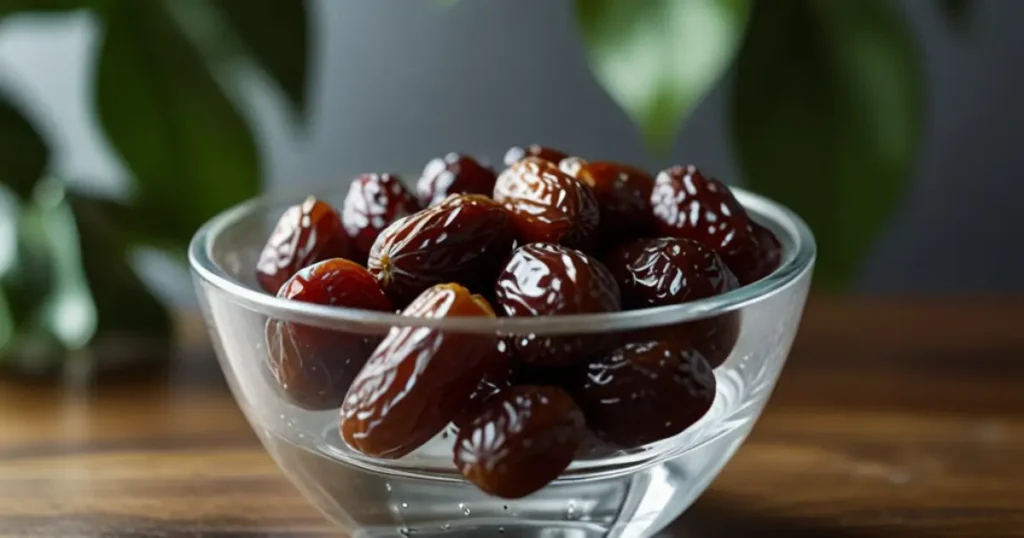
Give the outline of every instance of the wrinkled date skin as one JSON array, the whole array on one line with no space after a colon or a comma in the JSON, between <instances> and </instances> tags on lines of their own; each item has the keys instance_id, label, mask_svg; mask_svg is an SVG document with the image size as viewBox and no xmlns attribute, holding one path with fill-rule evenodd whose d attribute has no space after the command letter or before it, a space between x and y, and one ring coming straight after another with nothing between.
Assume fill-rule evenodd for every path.
<instances>
[{"instance_id":1,"label":"wrinkled date skin","mask_svg":"<svg viewBox=\"0 0 1024 538\"><path fill-rule=\"evenodd\" d=\"M390 459L400 458L418 448L443 430L459 413L486 373L501 359L498 355L496 337L491 335L453 333L434 329L414 327L394 327L376 348L348 391L341 409L340 428L342 437L350 447L366 455ZM494 312L485 300L457 284L440 284L425 291L401 313L406 316L433 318L478 316L494 318Z\"/></svg>"},{"instance_id":2,"label":"wrinkled date skin","mask_svg":"<svg viewBox=\"0 0 1024 538\"><path fill-rule=\"evenodd\" d=\"M342 205L342 222L352 245L352 255L361 262L366 260L371 248L381 231L402 217L412 214L420 209L417 201L396 176L389 174L363 174L352 182Z\"/></svg>"},{"instance_id":3,"label":"wrinkled date skin","mask_svg":"<svg viewBox=\"0 0 1024 538\"><path fill-rule=\"evenodd\" d=\"M739 287L736 277L715 251L701 243L689 239L661 238L632 240L621 245L605 258L605 264L616 280L622 293L623 306L628 310L675 304L706 298L727 292Z\"/></svg>"},{"instance_id":4,"label":"wrinkled date skin","mask_svg":"<svg viewBox=\"0 0 1024 538\"><path fill-rule=\"evenodd\" d=\"M577 382L570 390L585 413L588 426L598 438L626 449L638 447L677 435L695 423L709 411L716 395L716 381L712 368L697 350L679 342L655 342L628 343L581 368Z\"/></svg>"},{"instance_id":5,"label":"wrinkled date skin","mask_svg":"<svg viewBox=\"0 0 1024 538\"><path fill-rule=\"evenodd\" d=\"M586 184L567 175L559 170L556 165L535 157L531 157L514 163L500 174L495 185L493 198L504 205L510 212L519 237L525 243L535 242L558 243L583 250L589 250L596 241L600 215L597 199L592 191Z\"/></svg>"},{"instance_id":6,"label":"wrinkled date skin","mask_svg":"<svg viewBox=\"0 0 1024 538\"><path fill-rule=\"evenodd\" d=\"M506 342L499 340L497 358L480 381L453 422L456 427L461 429L470 423L482 410L484 404L500 392L513 386L518 374L519 369L513 360Z\"/></svg>"},{"instance_id":7,"label":"wrinkled date skin","mask_svg":"<svg viewBox=\"0 0 1024 538\"><path fill-rule=\"evenodd\" d=\"M510 166L516 162L524 159L528 157L535 157L552 163L557 165L562 160L568 157L568 155L559 150L534 144L525 147L517 146L511 147L505 154L503 161L506 166Z\"/></svg>"},{"instance_id":8,"label":"wrinkled date skin","mask_svg":"<svg viewBox=\"0 0 1024 538\"><path fill-rule=\"evenodd\" d=\"M745 210L726 185L715 179L706 177L694 166L675 166L658 173L651 196L652 210L659 235L691 239L702 243L716 251L733 271L741 284L745 285L763 277L772 256L770 244L762 246L755 233L753 224Z\"/></svg>"},{"instance_id":9,"label":"wrinkled date skin","mask_svg":"<svg viewBox=\"0 0 1024 538\"><path fill-rule=\"evenodd\" d=\"M509 213L500 205L488 198L478 195L453 195L440 204L395 222L381 233L372 247L367 267L396 304L403 305L424 290L436 284L446 282L459 282L474 290L489 296L503 260L510 251L515 237Z\"/></svg>"},{"instance_id":10,"label":"wrinkled date skin","mask_svg":"<svg viewBox=\"0 0 1024 538\"><path fill-rule=\"evenodd\" d=\"M600 231L600 242L611 244L627 238L649 236L653 231L651 198L654 182L652 175L646 171L629 165L606 161L589 162L577 157L571 157L559 162L559 168L565 173L587 184L594 192L599 204L601 214Z\"/></svg>"},{"instance_id":11,"label":"wrinkled date skin","mask_svg":"<svg viewBox=\"0 0 1024 538\"><path fill-rule=\"evenodd\" d=\"M426 165L422 174L417 183L417 194L421 208L436 205L452 194L475 194L490 196L493 191L497 176L493 170L482 165L472 157L455 153L450 153L442 157L433 159Z\"/></svg>"},{"instance_id":12,"label":"wrinkled date skin","mask_svg":"<svg viewBox=\"0 0 1024 538\"><path fill-rule=\"evenodd\" d=\"M459 431L454 448L454 463L462 475L485 492L495 496L512 499L523 497L540 489L555 479L569 466L586 435L583 413L565 391L556 387L521 385L506 390L486 402L483 410L469 426Z\"/></svg>"},{"instance_id":13,"label":"wrinkled date skin","mask_svg":"<svg viewBox=\"0 0 1024 538\"><path fill-rule=\"evenodd\" d=\"M270 369L288 399L300 406L309 409L324 409L337 408L355 377L379 341L379 337L336 331L271 318L266 327ZM392 305L375 280L362 266L348 260L335 258L319 262L299 271L281 287L277 297L303 302L378 311L392 311Z\"/></svg>"},{"instance_id":14,"label":"wrinkled date skin","mask_svg":"<svg viewBox=\"0 0 1024 538\"><path fill-rule=\"evenodd\" d=\"M740 283L746 284L762 279L779 267L782 255L782 247L778 240L772 232L755 222L751 221L752 237L756 247L745 251L734 257L733 264L738 274L745 275Z\"/></svg>"},{"instance_id":15,"label":"wrinkled date skin","mask_svg":"<svg viewBox=\"0 0 1024 538\"><path fill-rule=\"evenodd\" d=\"M257 263L257 280L264 291L276 295L283 284L301 268L324 259L339 257L344 258L350 255L349 243L338 214L329 204L309 196L305 201L286 210L280 218L262 251Z\"/></svg>"},{"instance_id":16,"label":"wrinkled date skin","mask_svg":"<svg viewBox=\"0 0 1024 538\"><path fill-rule=\"evenodd\" d=\"M605 257L606 265L621 289L625 309L638 309L677 304L712 297L738 288L739 284L733 273L713 250L701 243L689 239L662 238L633 240L622 244ZM714 368L720 365L728 358L738 338L740 326L740 312L733 312L698 321L640 330L626 336L632 340L667 339L689 343L701 352Z\"/></svg>"},{"instance_id":17,"label":"wrinkled date skin","mask_svg":"<svg viewBox=\"0 0 1024 538\"><path fill-rule=\"evenodd\" d=\"M700 320L648 328L631 332L623 336L623 341L645 341L655 339L673 341L689 345L699 350L713 368L717 368L726 362L737 343L741 331L742 315L738 310L724 314Z\"/></svg>"},{"instance_id":18,"label":"wrinkled date skin","mask_svg":"<svg viewBox=\"0 0 1024 538\"><path fill-rule=\"evenodd\" d=\"M509 316L543 316L621 311L620 291L612 275L600 262L580 251L548 243L532 243L517 249L497 279L495 292L499 306ZM515 357L526 363L543 366L559 366L578 362L588 355L609 345L609 335L593 334L575 336L551 337L517 334L509 337Z\"/></svg>"}]
</instances>

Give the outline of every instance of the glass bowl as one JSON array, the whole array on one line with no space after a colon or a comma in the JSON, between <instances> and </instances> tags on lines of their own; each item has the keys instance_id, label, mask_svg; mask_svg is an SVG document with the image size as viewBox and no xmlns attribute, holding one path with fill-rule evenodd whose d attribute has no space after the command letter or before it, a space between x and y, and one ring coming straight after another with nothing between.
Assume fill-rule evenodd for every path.
<instances>
[{"instance_id":1,"label":"glass bowl","mask_svg":"<svg viewBox=\"0 0 1024 538\"><path fill-rule=\"evenodd\" d=\"M282 300L259 291L254 275L255 262L268 235L285 207L300 202L304 196L263 197L230 209L203 226L193 238L189 254L196 290L223 370L236 400L261 441L286 476L320 510L352 537L401 536L502 536L649 537L677 518L708 486L746 438L770 396L794 339L808 292L815 255L814 238L804 223L792 211L761 197L736 188L737 197L755 219L776 234L785 250L780 268L765 279L720 296L679 305L627 312L534 318L467 318L425 319ZM447 430L422 447L400 460L380 460L352 452L338 436L338 408L310 409L292 403L271 374L265 337L268 319L320 327L359 338L386 334L392 327L415 326L453 333L594 339L597 334L626 335L659 327L681 328L711 319L734 321L740 333L726 361L715 370L717 393L712 408L700 421L677 436L636 449L620 451L590 442L561 477L534 494L514 501L488 496L460 476L452 463L453 431ZM337 187L316 195L337 205L346 190Z\"/></svg>"}]
</instances>

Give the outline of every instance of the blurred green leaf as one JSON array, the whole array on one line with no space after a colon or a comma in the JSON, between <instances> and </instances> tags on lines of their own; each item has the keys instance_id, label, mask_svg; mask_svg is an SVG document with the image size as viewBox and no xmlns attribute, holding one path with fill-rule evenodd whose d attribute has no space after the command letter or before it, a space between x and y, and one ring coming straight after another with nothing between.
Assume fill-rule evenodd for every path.
<instances>
[{"instance_id":1,"label":"blurred green leaf","mask_svg":"<svg viewBox=\"0 0 1024 538\"><path fill-rule=\"evenodd\" d=\"M4 184L0 182L0 280L13 268L17 258L18 226L18 219L20 211L18 200L14 193Z\"/></svg>"},{"instance_id":2,"label":"blurred green leaf","mask_svg":"<svg viewBox=\"0 0 1024 538\"><path fill-rule=\"evenodd\" d=\"M68 207L62 204L62 186L51 180L43 180L34 189L31 198L22 202L16 211L17 243L13 264L2 276L0 282L14 334L0 345L0 360L14 359L20 370L26 372L45 370L60 361L64 350L81 347L91 339L96 328L95 311L88 289L82 278L77 237Z\"/></svg>"},{"instance_id":3,"label":"blurred green leaf","mask_svg":"<svg viewBox=\"0 0 1024 538\"><path fill-rule=\"evenodd\" d=\"M8 100L0 97L0 183L5 184L19 196L25 198L30 197L33 187L45 171L49 158L49 150L41 136Z\"/></svg>"},{"instance_id":4,"label":"blurred green leaf","mask_svg":"<svg viewBox=\"0 0 1024 538\"><path fill-rule=\"evenodd\" d=\"M260 164L255 143L247 125L211 74L200 56L159 2L118 2L104 13L107 30L101 47L97 78L98 115L109 138L137 179L134 222L157 243L172 242L184 249L190 236L200 224L231 204L256 194L259 188Z\"/></svg>"},{"instance_id":5,"label":"blurred green leaf","mask_svg":"<svg viewBox=\"0 0 1024 538\"><path fill-rule=\"evenodd\" d=\"M259 65L263 67L290 100L297 111L302 115L306 111L309 46L307 2L300 0L214 0L215 5L222 11L227 20L234 28L243 44Z\"/></svg>"},{"instance_id":6,"label":"blurred green leaf","mask_svg":"<svg viewBox=\"0 0 1024 538\"><path fill-rule=\"evenodd\" d=\"M0 337L6 324L16 330L15 336L0 340L0 358L11 354L22 371L44 371L59 363L66 351L86 347L98 335L136 339L143 337L165 342L170 342L171 319L164 307L148 290L129 265L127 244L116 226L106 218L111 209L109 201L68 195L57 181L48 180L39 184L30 203L24 204L21 213L21 248L13 271L0 280L4 294L0 298ZM8 300L13 296L18 302Z\"/></svg>"},{"instance_id":7,"label":"blurred green leaf","mask_svg":"<svg viewBox=\"0 0 1024 538\"><path fill-rule=\"evenodd\" d=\"M923 96L922 72L914 42L904 22L888 0L788 0L784 2L759 2L754 9L749 33L738 61L732 115L735 143L748 185L787 204L807 220L817 237L819 252L815 282L829 289L847 285L888 220L911 177L919 146Z\"/></svg>"},{"instance_id":8,"label":"blurred green leaf","mask_svg":"<svg viewBox=\"0 0 1024 538\"><path fill-rule=\"evenodd\" d=\"M575 0L575 14L591 68L599 82L640 128L649 147L665 151L673 141L681 125L728 68L742 40L750 9L749 0Z\"/></svg>"},{"instance_id":9,"label":"blurred green leaf","mask_svg":"<svg viewBox=\"0 0 1024 538\"><path fill-rule=\"evenodd\" d=\"M9 241L13 234L14 244L8 243L4 254L3 267L0 267L0 285L5 295L9 311L16 326L20 327L39 317L43 300L51 291L54 285L53 259L45 222L45 215L30 199L16 205L5 202L6 209L11 209L0 224L0 228L8 230L1 239Z\"/></svg>"},{"instance_id":10,"label":"blurred green leaf","mask_svg":"<svg viewBox=\"0 0 1024 538\"><path fill-rule=\"evenodd\" d=\"M80 242L80 236L73 213L66 200L63 186L56 181L46 180L36 189L32 210L38 213L50 264L52 285L42 304L42 325L68 349L78 349L84 347L94 337L97 327L97 311L82 265L83 246Z\"/></svg>"},{"instance_id":11,"label":"blurred green leaf","mask_svg":"<svg viewBox=\"0 0 1024 538\"><path fill-rule=\"evenodd\" d=\"M16 328L13 312L10 308L2 288L0 288L0 357L2 357L4 348L12 341L15 334Z\"/></svg>"},{"instance_id":12,"label":"blurred green leaf","mask_svg":"<svg viewBox=\"0 0 1024 538\"><path fill-rule=\"evenodd\" d=\"M0 356L5 347L11 340L15 333L17 327L14 314L6 297L5 284L5 277L12 271L17 260L18 237L17 232L17 220L19 213L19 208L14 193L0 183Z\"/></svg>"},{"instance_id":13,"label":"blurred green leaf","mask_svg":"<svg viewBox=\"0 0 1024 538\"><path fill-rule=\"evenodd\" d=\"M108 216L121 210L115 202L73 194L69 197L82 247L80 263L89 286L97 309L99 334L115 333L150 336L169 341L172 327L172 320L164 305L152 294L130 265L128 244L124 231Z\"/></svg>"}]
</instances>

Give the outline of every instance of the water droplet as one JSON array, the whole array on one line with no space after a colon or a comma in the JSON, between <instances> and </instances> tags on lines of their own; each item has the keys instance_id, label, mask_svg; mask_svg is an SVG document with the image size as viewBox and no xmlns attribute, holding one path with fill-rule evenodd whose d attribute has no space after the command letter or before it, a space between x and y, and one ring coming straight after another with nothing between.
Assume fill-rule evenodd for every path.
<instances>
[{"instance_id":1,"label":"water droplet","mask_svg":"<svg viewBox=\"0 0 1024 538\"><path fill-rule=\"evenodd\" d=\"M441 530L445 530L446 531L450 529L451 527L451 525L447 523L440 525Z\"/></svg>"},{"instance_id":2,"label":"water droplet","mask_svg":"<svg viewBox=\"0 0 1024 538\"><path fill-rule=\"evenodd\" d=\"M568 519L574 519L577 517L576 512L576 507L574 501L570 501L567 508L566 517Z\"/></svg>"},{"instance_id":3,"label":"water droplet","mask_svg":"<svg viewBox=\"0 0 1024 538\"><path fill-rule=\"evenodd\" d=\"M401 506L403 509L407 509L408 508L408 504L406 502L402 502L401 505Z\"/></svg>"},{"instance_id":4,"label":"water droplet","mask_svg":"<svg viewBox=\"0 0 1024 538\"><path fill-rule=\"evenodd\" d=\"M498 529L498 533L503 534L504 532L504 527L499 527Z\"/></svg>"},{"instance_id":5,"label":"water droplet","mask_svg":"<svg viewBox=\"0 0 1024 538\"><path fill-rule=\"evenodd\" d=\"M387 492L391 492L392 490L392 485L391 487L390 483L386 483L385 486Z\"/></svg>"},{"instance_id":6,"label":"water droplet","mask_svg":"<svg viewBox=\"0 0 1024 538\"><path fill-rule=\"evenodd\" d=\"M399 527L399 533L403 536L409 536L414 532L410 529L405 527L401 527L400 529Z\"/></svg>"},{"instance_id":7,"label":"water droplet","mask_svg":"<svg viewBox=\"0 0 1024 538\"><path fill-rule=\"evenodd\" d=\"M459 503L459 508L463 510L464 515L468 516L471 514L471 510L463 503Z\"/></svg>"}]
</instances>

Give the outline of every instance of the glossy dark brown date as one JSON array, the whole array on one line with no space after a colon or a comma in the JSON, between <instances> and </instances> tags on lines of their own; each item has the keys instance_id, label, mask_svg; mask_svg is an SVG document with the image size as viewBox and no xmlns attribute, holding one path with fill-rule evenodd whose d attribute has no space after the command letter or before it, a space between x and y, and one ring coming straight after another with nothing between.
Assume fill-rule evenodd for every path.
<instances>
[{"instance_id":1,"label":"glossy dark brown date","mask_svg":"<svg viewBox=\"0 0 1024 538\"><path fill-rule=\"evenodd\" d=\"M620 286L624 306L627 310L679 304L722 294L740 287L736 277L715 252L701 243L687 239L661 238L635 240L624 243L605 257L606 264ZM735 345L740 329L740 312L726 314L693 322L641 329L627 335L626 340L671 340L688 344L699 350L714 367L721 365L727 358Z\"/></svg>"},{"instance_id":2,"label":"glossy dark brown date","mask_svg":"<svg viewBox=\"0 0 1024 538\"><path fill-rule=\"evenodd\" d=\"M585 413L588 426L599 438L623 448L634 448L677 435L695 423L708 412L715 398L716 384L712 368L696 349L674 342L658 342L627 343L580 369L579 377L571 390Z\"/></svg>"},{"instance_id":3,"label":"glossy dark brown date","mask_svg":"<svg viewBox=\"0 0 1024 538\"><path fill-rule=\"evenodd\" d=\"M572 314L612 312L621 310L620 291L612 275L600 262L580 251L549 243L534 243L523 246L515 251L498 277L495 292L499 307L509 316L550 316ZM609 345L608 335L588 335L549 337L530 334L516 334L509 337L515 356L521 361L536 365L556 366L578 362L588 355Z\"/></svg>"},{"instance_id":4,"label":"glossy dark brown date","mask_svg":"<svg viewBox=\"0 0 1024 538\"><path fill-rule=\"evenodd\" d=\"M651 196L652 210L658 233L663 236L692 239L704 244L717 252L734 273L741 284L754 282L773 270L772 258L776 266L780 251L778 244L767 230L758 230L746 211L726 185L716 179L704 176L695 166L675 166L658 173Z\"/></svg>"},{"instance_id":5,"label":"glossy dark brown date","mask_svg":"<svg viewBox=\"0 0 1024 538\"><path fill-rule=\"evenodd\" d=\"M352 245L352 256L361 262L365 262L371 248L380 232L397 220L420 210L417 201L396 176L389 174L364 174L352 181L342 206L342 222Z\"/></svg>"},{"instance_id":6,"label":"glossy dark brown date","mask_svg":"<svg viewBox=\"0 0 1024 538\"><path fill-rule=\"evenodd\" d=\"M462 428L469 424L482 410L485 403L502 391L513 386L519 369L517 363L513 359L505 341L499 340L497 358L485 374L467 400L463 408L452 422L458 428Z\"/></svg>"},{"instance_id":7,"label":"glossy dark brown date","mask_svg":"<svg viewBox=\"0 0 1024 538\"><path fill-rule=\"evenodd\" d=\"M429 207L439 203L452 194L474 194L490 196L493 191L496 179L496 173L491 169L482 165L472 157L455 153L450 153L442 157L436 158L427 163L417 185L417 195L421 207Z\"/></svg>"},{"instance_id":8,"label":"glossy dark brown date","mask_svg":"<svg viewBox=\"0 0 1024 538\"><path fill-rule=\"evenodd\" d=\"M583 414L568 394L558 387L521 385L503 391L485 403L483 411L466 427L460 430L454 448L454 463L464 477L489 494L505 498L521 498L540 489L555 479L569 466L586 435Z\"/></svg>"},{"instance_id":9,"label":"glossy dark brown date","mask_svg":"<svg viewBox=\"0 0 1024 538\"><path fill-rule=\"evenodd\" d=\"M477 292L484 292L489 295L501 264L510 251L515 237L508 212L493 200L480 195L453 195L441 203L395 222L381 233L372 247L368 262L368 268L395 303L401 305L405 304L422 291L438 283L459 282Z\"/></svg>"},{"instance_id":10,"label":"glossy dark brown date","mask_svg":"<svg viewBox=\"0 0 1024 538\"><path fill-rule=\"evenodd\" d=\"M286 396L294 403L307 409L326 409L338 407L351 383L379 341L379 337L326 329L293 322L272 319L267 322L266 333L270 370ZM378 311L392 311L392 305L372 276L360 265L345 259L330 259L308 266L297 273L281 287L278 297L301 302Z\"/></svg>"},{"instance_id":11,"label":"glossy dark brown date","mask_svg":"<svg viewBox=\"0 0 1024 538\"><path fill-rule=\"evenodd\" d=\"M567 154L559 150L534 144L525 147L519 146L514 146L509 149L504 156L503 161L506 166L510 166L516 162L528 157L534 157L539 158L557 165L561 160L566 158Z\"/></svg>"},{"instance_id":12,"label":"glossy dark brown date","mask_svg":"<svg viewBox=\"0 0 1024 538\"><path fill-rule=\"evenodd\" d=\"M709 318L688 322L651 327L630 332L621 337L624 342L640 342L652 340L674 341L684 345L691 346L701 352L712 368L718 368L727 360L735 347L741 331L742 315L741 311L733 311Z\"/></svg>"},{"instance_id":13,"label":"glossy dark brown date","mask_svg":"<svg viewBox=\"0 0 1024 538\"><path fill-rule=\"evenodd\" d=\"M620 239L649 236L653 230L651 198L654 182L652 175L646 171L629 165L607 161L588 162L578 157L571 157L561 161L559 167L563 172L587 184L594 192L600 208L601 218L599 241L606 244L610 244Z\"/></svg>"},{"instance_id":14,"label":"glossy dark brown date","mask_svg":"<svg viewBox=\"0 0 1024 538\"><path fill-rule=\"evenodd\" d=\"M300 204L288 208L280 218L257 260L256 275L261 288L268 293L277 294L283 284L300 269L315 262L334 257L348 257L350 253L349 243L337 212L327 203L311 196Z\"/></svg>"},{"instance_id":15,"label":"glossy dark brown date","mask_svg":"<svg viewBox=\"0 0 1024 538\"><path fill-rule=\"evenodd\" d=\"M567 175L558 169L556 165L536 157L530 157L514 163L500 174L495 185L493 198L504 205L510 212L519 237L525 243L535 242L558 243L584 250L590 249L596 240L600 216L598 202L593 192L586 184Z\"/></svg>"},{"instance_id":16,"label":"glossy dark brown date","mask_svg":"<svg viewBox=\"0 0 1024 538\"><path fill-rule=\"evenodd\" d=\"M348 391L341 409L340 432L347 445L364 454L382 458L397 459L411 452L442 431L459 413L486 373L500 360L494 335L453 333L448 331L408 326L392 328L370 357ZM494 312L485 300L457 284L440 284L427 289L401 312L405 316L433 318L477 316L494 318Z\"/></svg>"},{"instance_id":17,"label":"glossy dark brown date","mask_svg":"<svg viewBox=\"0 0 1024 538\"><path fill-rule=\"evenodd\" d=\"M780 242L770 230L751 220L751 229L753 242L752 246L733 255L731 266L738 275L744 275L740 280L742 284L747 284L761 279L767 276L780 266L782 255L782 248Z\"/></svg>"},{"instance_id":18,"label":"glossy dark brown date","mask_svg":"<svg viewBox=\"0 0 1024 538\"><path fill-rule=\"evenodd\" d=\"M730 291L739 287L736 277L714 250L694 240L670 238L640 239L627 242L621 245L604 258L605 264L615 279L622 293L623 306L627 309L637 309L676 304L710 297Z\"/></svg>"}]
</instances>

